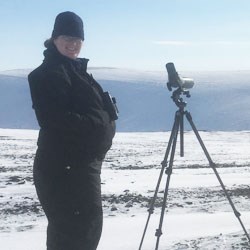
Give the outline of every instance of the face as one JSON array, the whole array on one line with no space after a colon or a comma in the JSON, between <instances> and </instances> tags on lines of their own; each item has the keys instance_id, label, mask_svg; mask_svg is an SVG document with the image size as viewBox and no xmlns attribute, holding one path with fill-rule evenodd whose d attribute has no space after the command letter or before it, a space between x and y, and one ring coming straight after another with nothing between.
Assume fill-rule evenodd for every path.
<instances>
[{"instance_id":1,"label":"face","mask_svg":"<svg viewBox=\"0 0 250 250\"><path fill-rule=\"evenodd\" d=\"M76 59L78 56L81 50L82 44L83 42L81 38L68 36L64 35L59 35L54 41L54 43L58 51L63 55L72 59Z\"/></svg>"}]
</instances>

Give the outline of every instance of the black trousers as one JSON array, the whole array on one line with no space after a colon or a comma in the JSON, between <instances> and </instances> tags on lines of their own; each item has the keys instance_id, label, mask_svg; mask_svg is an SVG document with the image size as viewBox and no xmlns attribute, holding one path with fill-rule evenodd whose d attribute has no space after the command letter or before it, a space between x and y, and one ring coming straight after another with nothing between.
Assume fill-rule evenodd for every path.
<instances>
[{"instance_id":1,"label":"black trousers","mask_svg":"<svg viewBox=\"0 0 250 250\"><path fill-rule=\"evenodd\" d=\"M38 197L48 220L47 235L47 250L96 250L101 236L103 216L102 211L100 173L102 162L97 160L88 163L80 161L69 164L66 157L59 152L38 149L35 158L33 171L34 177L34 181Z\"/></svg>"}]
</instances>

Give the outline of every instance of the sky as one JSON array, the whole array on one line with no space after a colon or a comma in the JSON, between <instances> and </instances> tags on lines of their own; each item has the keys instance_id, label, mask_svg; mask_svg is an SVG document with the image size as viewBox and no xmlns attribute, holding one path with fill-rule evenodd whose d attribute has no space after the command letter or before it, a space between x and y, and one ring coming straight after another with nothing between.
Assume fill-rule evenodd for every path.
<instances>
[{"instance_id":1,"label":"sky","mask_svg":"<svg viewBox=\"0 0 250 250\"><path fill-rule=\"evenodd\" d=\"M84 23L85 37L84 45L80 57L90 58L89 67L111 67L141 70L165 70L165 63L173 62L178 70L192 70L196 71L211 70L250 70L250 0L244 0L67 0L44 0L40 1L30 0L0 0L0 41L1 45L0 54L0 71L6 70L34 68L40 65L43 59L43 43L46 39L50 38L56 15L64 11L72 11L82 17Z\"/></svg>"}]
</instances>

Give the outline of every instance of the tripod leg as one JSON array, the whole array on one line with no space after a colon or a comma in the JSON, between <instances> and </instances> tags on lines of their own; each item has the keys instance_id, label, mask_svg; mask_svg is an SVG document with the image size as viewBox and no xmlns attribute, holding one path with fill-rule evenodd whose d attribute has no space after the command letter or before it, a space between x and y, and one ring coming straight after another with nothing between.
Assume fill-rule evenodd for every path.
<instances>
[{"instance_id":1,"label":"tripod leg","mask_svg":"<svg viewBox=\"0 0 250 250\"><path fill-rule=\"evenodd\" d=\"M225 195L229 202L233 210L235 215L239 221L244 232L249 242L250 242L250 237L242 222L240 217L241 215L236 209L232 200L227 191L223 182L222 181L216 168L216 165L212 160L201 138L192 120L191 114L189 112L185 111L185 113L186 117L190 124L201 146L209 162L210 167L212 168L223 190Z\"/></svg>"},{"instance_id":2,"label":"tripod leg","mask_svg":"<svg viewBox=\"0 0 250 250\"><path fill-rule=\"evenodd\" d=\"M166 205L167 201L168 191L169 187L170 179L172 172L173 165L175 153L176 146L178 134L178 132L180 124L180 116L181 116L180 112L177 112L176 114L176 118L177 122L176 123L177 129L175 130L175 134L174 134L170 158L169 165L167 169L166 170L166 174L168 175L165 188L163 201L162 205L161 212L160 220L158 229L156 231L155 235L157 238L155 250L158 250L159 245L160 237L162 234L162 226L164 218Z\"/></svg>"},{"instance_id":3,"label":"tripod leg","mask_svg":"<svg viewBox=\"0 0 250 250\"><path fill-rule=\"evenodd\" d=\"M164 159L161 164L162 166L161 170L153 197L149 207L148 212L149 212L145 227L143 233L139 248L139 250L141 250L141 249L145 236L149 222L151 216L154 212L154 206L157 196L164 171L164 170L167 166L167 161L173 140L176 133L177 133L176 130L178 131L178 121L177 116L178 118L178 114L176 111L174 123L172 128L170 137L167 148L165 154Z\"/></svg>"},{"instance_id":4,"label":"tripod leg","mask_svg":"<svg viewBox=\"0 0 250 250\"><path fill-rule=\"evenodd\" d=\"M184 155L184 122L183 120L184 112L182 109L180 112L180 156L183 157Z\"/></svg>"}]
</instances>

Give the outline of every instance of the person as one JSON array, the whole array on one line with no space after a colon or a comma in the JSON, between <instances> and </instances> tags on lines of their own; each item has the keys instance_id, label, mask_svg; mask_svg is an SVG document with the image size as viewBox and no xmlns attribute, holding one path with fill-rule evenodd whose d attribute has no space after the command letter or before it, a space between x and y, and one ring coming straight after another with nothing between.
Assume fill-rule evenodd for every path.
<instances>
[{"instance_id":1,"label":"person","mask_svg":"<svg viewBox=\"0 0 250 250\"><path fill-rule=\"evenodd\" d=\"M33 172L35 188L42 207L48 220L47 233L47 250L92 250L96 249L101 236L103 215L102 214L101 185L100 175L102 163L107 152L110 148L115 134L115 122L111 117L105 101L103 89L87 71L88 59L78 58L84 39L84 32L82 19L73 12L67 11L58 14L55 20L54 27L51 38L45 41L44 60L41 65L32 71L28 76L33 108L35 112L40 128L37 144L37 149L34 161Z\"/></svg>"}]
</instances>

